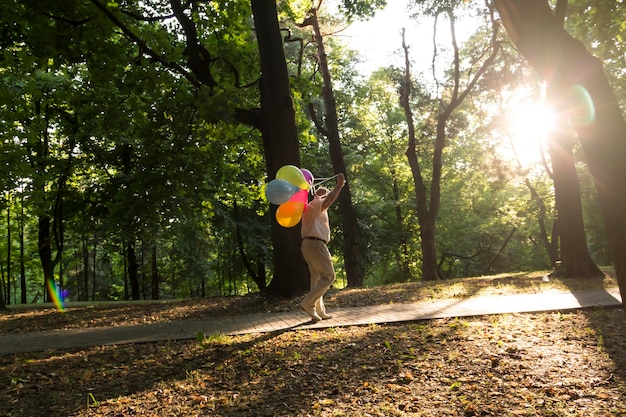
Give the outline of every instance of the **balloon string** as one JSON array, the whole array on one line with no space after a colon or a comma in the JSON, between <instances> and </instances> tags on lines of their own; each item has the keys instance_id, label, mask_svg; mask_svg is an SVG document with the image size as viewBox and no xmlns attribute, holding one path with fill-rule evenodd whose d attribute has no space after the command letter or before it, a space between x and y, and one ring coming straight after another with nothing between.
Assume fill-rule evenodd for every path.
<instances>
[{"instance_id":1,"label":"balloon string","mask_svg":"<svg viewBox=\"0 0 626 417\"><path fill-rule=\"evenodd\" d=\"M311 187L312 195L316 194L318 188L327 182L328 182L338 177L339 174L337 174L331 177L319 178L315 178L313 183Z\"/></svg>"}]
</instances>

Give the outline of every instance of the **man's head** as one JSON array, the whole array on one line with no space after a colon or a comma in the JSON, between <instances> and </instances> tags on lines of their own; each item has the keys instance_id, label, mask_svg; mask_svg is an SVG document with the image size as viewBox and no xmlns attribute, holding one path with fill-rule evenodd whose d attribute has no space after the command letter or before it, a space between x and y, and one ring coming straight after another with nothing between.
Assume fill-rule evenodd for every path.
<instances>
[{"instance_id":1,"label":"man's head","mask_svg":"<svg viewBox=\"0 0 626 417\"><path fill-rule=\"evenodd\" d=\"M318 187L315 192L315 196L319 198L323 198L327 196L329 192L329 190L325 187Z\"/></svg>"}]
</instances>

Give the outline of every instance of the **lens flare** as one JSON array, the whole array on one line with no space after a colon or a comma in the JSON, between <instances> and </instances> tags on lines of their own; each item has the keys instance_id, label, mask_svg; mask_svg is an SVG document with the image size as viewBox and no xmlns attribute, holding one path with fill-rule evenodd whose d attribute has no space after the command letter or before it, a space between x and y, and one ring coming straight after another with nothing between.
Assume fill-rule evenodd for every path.
<instances>
[{"instance_id":1,"label":"lens flare","mask_svg":"<svg viewBox=\"0 0 626 417\"><path fill-rule=\"evenodd\" d=\"M576 125L588 125L594 122L596 115L596 109L592 98L588 90L583 85L574 85L571 89L571 94L573 103L573 107L570 113L569 118L572 123Z\"/></svg>"},{"instance_id":2,"label":"lens flare","mask_svg":"<svg viewBox=\"0 0 626 417\"><path fill-rule=\"evenodd\" d=\"M63 289L55 284L53 280L49 280L47 284L50 295L55 306L59 312L65 312L65 299L68 295L68 291Z\"/></svg>"}]
</instances>

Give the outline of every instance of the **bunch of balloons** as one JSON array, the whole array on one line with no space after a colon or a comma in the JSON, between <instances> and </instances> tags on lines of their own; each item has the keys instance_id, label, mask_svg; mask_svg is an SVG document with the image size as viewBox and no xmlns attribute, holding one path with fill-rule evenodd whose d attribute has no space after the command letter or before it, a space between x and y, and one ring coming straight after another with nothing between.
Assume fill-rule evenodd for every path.
<instances>
[{"instance_id":1,"label":"bunch of balloons","mask_svg":"<svg viewBox=\"0 0 626 417\"><path fill-rule=\"evenodd\" d=\"M308 193L314 181L312 173L306 169L301 169L293 165L284 165L277 171L276 178L269 182L266 187L265 192L266 197L271 203L279 206L276 212L276 219L279 224L284 227L293 227L299 223L308 202Z\"/></svg>"}]
</instances>

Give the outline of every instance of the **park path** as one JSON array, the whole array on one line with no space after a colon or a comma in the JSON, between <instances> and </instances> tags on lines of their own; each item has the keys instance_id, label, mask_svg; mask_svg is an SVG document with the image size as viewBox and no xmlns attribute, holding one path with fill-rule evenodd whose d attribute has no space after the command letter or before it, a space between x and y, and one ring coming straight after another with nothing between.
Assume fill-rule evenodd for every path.
<instances>
[{"instance_id":1,"label":"park path","mask_svg":"<svg viewBox=\"0 0 626 417\"><path fill-rule=\"evenodd\" d=\"M561 311L597 307L621 307L621 299L618 288L573 292L556 292L495 296L481 296L465 299L459 299L345 308L332 310L333 318L316 323L311 322L306 314L300 311L214 318L175 321L150 324L60 330L0 335L0 355L50 350L83 348L97 346L193 339L201 332L204 336L280 332L301 329L317 329L335 327L415 321L451 317L466 317L495 314L540 312L545 311Z\"/></svg>"}]
</instances>

